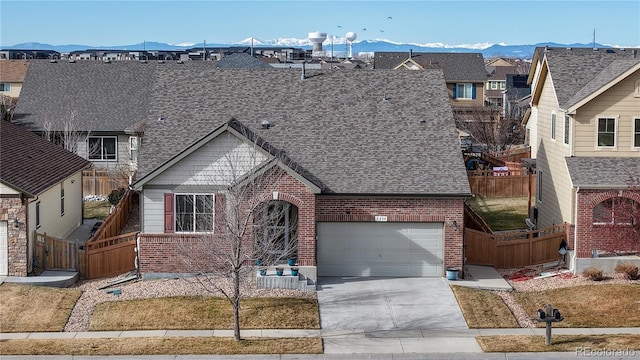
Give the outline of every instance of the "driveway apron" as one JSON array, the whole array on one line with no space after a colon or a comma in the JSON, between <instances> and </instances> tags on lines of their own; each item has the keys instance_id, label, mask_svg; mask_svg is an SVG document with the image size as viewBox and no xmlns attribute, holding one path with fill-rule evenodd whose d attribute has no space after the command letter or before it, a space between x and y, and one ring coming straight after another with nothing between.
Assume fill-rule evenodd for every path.
<instances>
[{"instance_id":1,"label":"driveway apron","mask_svg":"<svg viewBox=\"0 0 640 360\"><path fill-rule=\"evenodd\" d=\"M464 318L451 289L444 278L406 278L344 277L319 278L318 298L322 330L362 330L367 332L385 330L409 330L468 329Z\"/></svg>"}]
</instances>

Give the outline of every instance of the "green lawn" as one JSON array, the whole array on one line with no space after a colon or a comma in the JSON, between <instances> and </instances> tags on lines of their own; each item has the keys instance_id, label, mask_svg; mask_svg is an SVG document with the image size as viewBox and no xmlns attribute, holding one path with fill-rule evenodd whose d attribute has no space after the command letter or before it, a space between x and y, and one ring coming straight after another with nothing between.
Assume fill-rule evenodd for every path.
<instances>
[{"instance_id":1,"label":"green lawn","mask_svg":"<svg viewBox=\"0 0 640 360\"><path fill-rule=\"evenodd\" d=\"M471 198L467 199L467 203L480 215L493 231L499 231L512 230L526 228L525 220L528 216L528 197L491 198L476 196Z\"/></svg>"}]
</instances>

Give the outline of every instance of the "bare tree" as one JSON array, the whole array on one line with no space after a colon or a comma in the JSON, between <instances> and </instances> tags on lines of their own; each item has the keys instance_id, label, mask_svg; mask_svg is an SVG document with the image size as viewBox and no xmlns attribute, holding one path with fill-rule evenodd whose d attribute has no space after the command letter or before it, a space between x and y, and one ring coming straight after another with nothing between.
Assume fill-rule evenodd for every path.
<instances>
[{"instance_id":1,"label":"bare tree","mask_svg":"<svg viewBox=\"0 0 640 360\"><path fill-rule=\"evenodd\" d=\"M200 233L181 242L181 255L189 271L199 275L191 279L212 294L222 294L233 308L234 324L234 340L240 340L240 301L246 291L253 283L252 278L256 273L256 264L266 267L284 263L291 257L296 257L298 240L297 227L298 221L297 206L278 199L278 191L284 183L287 173L284 167L287 161L282 156L265 154L259 139L253 143L247 142L238 145L239 140L229 133L227 140L236 142L235 150L229 151L204 172L195 173L190 177L197 180L193 186L194 194L175 194L176 232ZM209 194L209 189L217 189L214 194Z\"/></svg>"},{"instance_id":2,"label":"bare tree","mask_svg":"<svg viewBox=\"0 0 640 360\"><path fill-rule=\"evenodd\" d=\"M17 103L17 99L9 96L4 95L0 95L0 120L11 121L15 107Z\"/></svg>"},{"instance_id":3,"label":"bare tree","mask_svg":"<svg viewBox=\"0 0 640 360\"><path fill-rule=\"evenodd\" d=\"M88 140L91 132L91 128L82 128L76 112L75 110L70 110L65 118L53 119L55 120L48 119L43 122L43 137L49 141L53 142L61 146L65 149L78 155L79 145L81 143L86 143L89 147ZM87 149L87 154L89 154L96 149Z\"/></svg>"},{"instance_id":4,"label":"bare tree","mask_svg":"<svg viewBox=\"0 0 640 360\"><path fill-rule=\"evenodd\" d=\"M604 201L596 205L593 211L593 219L594 223L598 224L596 230L604 241L601 242L603 249L609 252L630 251L636 251L640 250L640 202L633 200L640 198L640 177L637 175L629 175L628 186L625 190L618 192L617 196Z\"/></svg>"},{"instance_id":5,"label":"bare tree","mask_svg":"<svg viewBox=\"0 0 640 360\"><path fill-rule=\"evenodd\" d=\"M524 135L521 128L519 120L509 117L502 116L501 110L496 107L485 107L461 108L454 112L457 127L468 132L473 137L474 142L484 147L484 150L490 152L497 152L505 150L514 145L518 145L524 143Z\"/></svg>"}]
</instances>

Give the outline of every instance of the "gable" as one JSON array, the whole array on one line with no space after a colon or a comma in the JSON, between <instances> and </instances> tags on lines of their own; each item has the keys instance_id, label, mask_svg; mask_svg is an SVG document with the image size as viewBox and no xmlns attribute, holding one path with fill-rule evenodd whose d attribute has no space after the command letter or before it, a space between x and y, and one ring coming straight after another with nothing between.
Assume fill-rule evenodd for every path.
<instances>
[{"instance_id":1,"label":"gable","mask_svg":"<svg viewBox=\"0 0 640 360\"><path fill-rule=\"evenodd\" d=\"M235 180L242 178L249 172L265 163L269 158L263 150L239 138L228 131L224 131L159 174L146 183L150 185L172 185L195 186L201 185L214 186L227 186Z\"/></svg>"}]
</instances>

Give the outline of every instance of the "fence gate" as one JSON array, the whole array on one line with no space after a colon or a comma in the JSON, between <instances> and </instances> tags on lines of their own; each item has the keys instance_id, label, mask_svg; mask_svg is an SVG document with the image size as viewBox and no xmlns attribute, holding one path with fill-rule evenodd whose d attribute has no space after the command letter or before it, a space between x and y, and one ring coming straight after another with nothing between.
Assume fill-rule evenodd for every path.
<instances>
[{"instance_id":1,"label":"fence gate","mask_svg":"<svg viewBox=\"0 0 640 360\"><path fill-rule=\"evenodd\" d=\"M566 226L564 224L528 231L514 231L495 233L488 233L466 228L464 236L464 244L466 264L492 266L498 268L515 268L522 267L560 260L559 246L563 239L566 239Z\"/></svg>"},{"instance_id":2,"label":"fence gate","mask_svg":"<svg viewBox=\"0 0 640 360\"><path fill-rule=\"evenodd\" d=\"M78 265L77 244L73 241L61 239L35 232L36 240L35 242L36 246L35 253L41 264L39 265L48 270L59 270L78 271Z\"/></svg>"}]
</instances>

